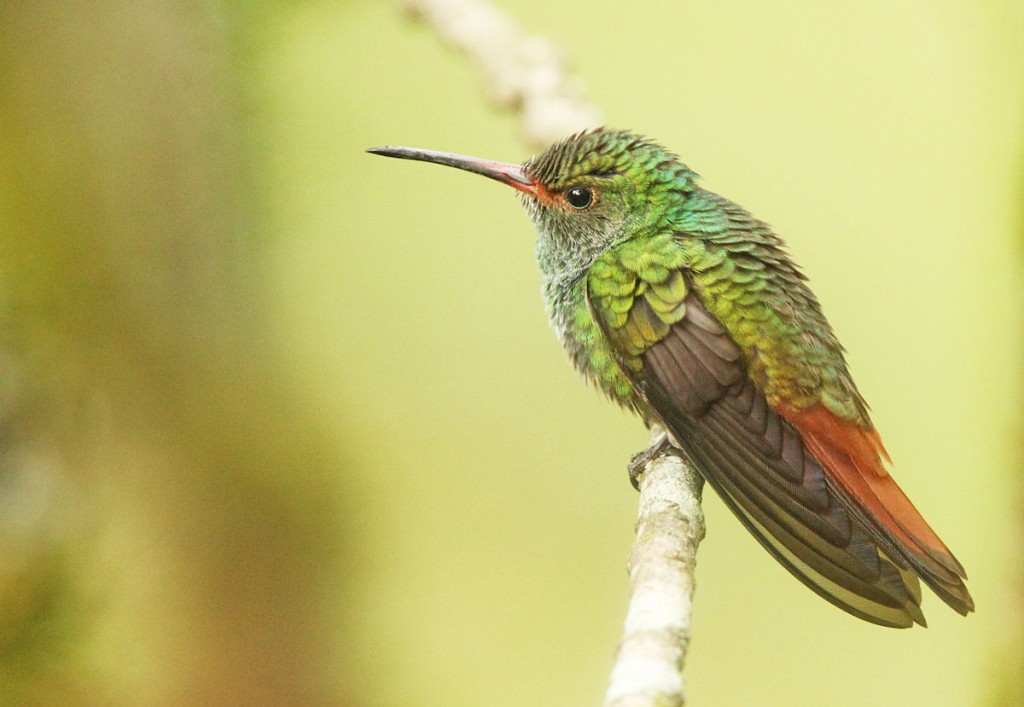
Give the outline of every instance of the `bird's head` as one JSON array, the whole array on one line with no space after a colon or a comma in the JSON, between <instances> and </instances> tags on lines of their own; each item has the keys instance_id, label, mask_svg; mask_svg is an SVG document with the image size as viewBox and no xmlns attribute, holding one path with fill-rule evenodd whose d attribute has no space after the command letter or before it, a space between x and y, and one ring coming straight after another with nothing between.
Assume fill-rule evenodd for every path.
<instances>
[{"instance_id":1,"label":"bird's head","mask_svg":"<svg viewBox=\"0 0 1024 707\"><path fill-rule=\"evenodd\" d=\"M522 165L509 164L449 153L402 147L378 147L368 151L387 156L431 162L455 167L491 178L518 189L539 233L538 249L542 268L553 271L577 271L587 267L599 254L620 241L663 227L672 216L673 206L681 204L693 188L694 174L672 153L659 145L631 132L600 128L573 135L551 146Z\"/></svg>"}]
</instances>

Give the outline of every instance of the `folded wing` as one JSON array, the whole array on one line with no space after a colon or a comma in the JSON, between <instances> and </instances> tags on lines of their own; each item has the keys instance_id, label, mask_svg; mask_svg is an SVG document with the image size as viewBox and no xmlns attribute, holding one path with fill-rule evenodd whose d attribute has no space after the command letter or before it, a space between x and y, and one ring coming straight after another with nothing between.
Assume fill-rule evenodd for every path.
<instances>
[{"instance_id":1,"label":"folded wing","mask_svg":"<svg viewBox=\"0 0 1024 707\"><path fill-rule=\"evenodd\" d=\"M659 419L749 531L790 572L826 600L862 619L886 626L903 627L924 623L918 574L952 607L964 614L973 605L960 579L962 571L933 534L915 544L916 521L907 521L906 538L886 527L888 507L901 493L889 477L865 481L854 462L843 462L837 479L831 468L845 453L828 447L828 429L807 432L773 408L747 375L742 352L692 291L673 290L681 295L679 303L663 302L640 280L626 317L623 313L621 289L614 312L592 299L591 310L620 357L623 371L632 378L653 416ZM875 491L866 507L859 500L867 487ZM903 507L895 515L911 519Z\"/></svg>"}]
</instances>

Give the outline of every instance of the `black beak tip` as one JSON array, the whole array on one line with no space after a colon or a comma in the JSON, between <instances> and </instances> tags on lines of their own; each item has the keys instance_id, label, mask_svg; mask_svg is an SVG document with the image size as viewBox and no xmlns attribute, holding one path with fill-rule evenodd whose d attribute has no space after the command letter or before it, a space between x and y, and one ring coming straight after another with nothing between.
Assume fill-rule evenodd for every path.
<instances>
[{"instance_id":1,"label":"black beak tip","mask_svg":"<svg viewBox=\"0 0 1024 707\"><path fill-rule=\"evenodd\" d=\"M386 145L369 148L366 151L367 153L389 157L406 159L433 161L428 159L424 160L424 153L429 153L430 151L421 150L405 147Z\"/></svg>"}]
</instances>

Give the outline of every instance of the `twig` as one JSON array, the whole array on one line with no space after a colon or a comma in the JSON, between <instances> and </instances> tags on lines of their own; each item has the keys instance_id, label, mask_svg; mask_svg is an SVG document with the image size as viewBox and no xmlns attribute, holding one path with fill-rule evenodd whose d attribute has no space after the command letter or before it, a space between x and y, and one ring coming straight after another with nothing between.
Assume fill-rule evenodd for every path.
<instances>
[{"instance_id":1,"label":"twig","mask_svg":"<svg viewBox=\"0 0 1024 707\"><path fill-rule=\"evenodd\" d=\"M640 499L636 537L628 562L631 585L631 595L624 633L605 698L605 707L639 707L643 705L682 705L684 701L683 667L690 638L690 621L695 584L694 571L698 546L705 534L704 517L700 503L703 480L690 463L673 454L663 454L649 462L640 479ZM655 430L652 440L660 433Z\"/></svg>"},{"instance_id":2,"label":"twig","mask_svg":"<svg viewBox=\"0 0 1024 707\"><path fill-rule=\"evenodd\" d=\"M632 589L625 630L605 700L605 706L683 705L684 691L682 672L690 635L690 621L697 547L706 532L700 503L703 480L692 466L675 455L655 456L641 475L639 514L636 539L628 563ZM404 6L412 16L431 25L444 41L468 55L482 74L490 100L499 107L520 113L523 139L537 150L578 130L601 124L599 111L583 99L582 82L568 73L563 52L543 36L529 35L509 16L480 0L405 0ZM652 441L661 431L653 430Z\"/></svg>"},{"instance_id":3,"label":"twig","mask_svg":"<svg viewBox=\"0 0 1024 707\"><path fill-rule=\"evenodd\" d=\"M504 109L513 109L520 113L523 139L534 149L539 149L574 132L602 124L600 112L583 98L583 82L568 72L564 52L545 37L527 34L511 17L488 4L477 0L405 0L404 6L411 15L430 24L444 41L468 55L481 73L491 102Z\"/></svg>"}]
</instances>

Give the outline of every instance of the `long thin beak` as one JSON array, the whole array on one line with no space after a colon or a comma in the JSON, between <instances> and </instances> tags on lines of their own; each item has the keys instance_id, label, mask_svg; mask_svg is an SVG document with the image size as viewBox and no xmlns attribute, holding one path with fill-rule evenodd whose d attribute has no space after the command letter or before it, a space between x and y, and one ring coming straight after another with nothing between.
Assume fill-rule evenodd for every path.
<instances>
[{"instance_id":1,"label":"long thin beak","mask_svg":"<svg viewBox=\"0 0 1024 707\"><path fill-rule=\"evenodd\" d=\"M396 158L430 162L448 166L485 176L511 186L527 194L538 195L537 183L527 176L520 165L499 162L452 153L397 146L383 146L368 149L367 152Z\"/></svg>"}]
</instances>

